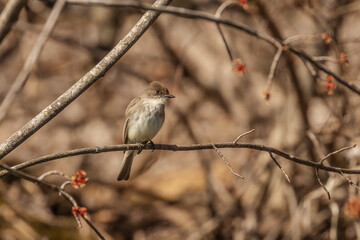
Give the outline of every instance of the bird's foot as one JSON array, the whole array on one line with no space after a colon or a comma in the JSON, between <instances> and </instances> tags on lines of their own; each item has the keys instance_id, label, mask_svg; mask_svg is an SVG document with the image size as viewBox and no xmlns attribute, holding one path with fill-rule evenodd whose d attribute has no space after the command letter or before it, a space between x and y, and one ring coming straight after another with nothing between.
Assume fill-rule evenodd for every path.
<instances>
[{"instance_id":1,"label":"bird's foot","mask_svg":"<svg viewBox=\"0 0 360 240\"><path fill-rule=\"evenodd\" d=\"M143 146L144 143L138 143L136 144L140 147L139 148ZM142 149L139 149L137 153L138 154L140 154L142 151Z\"/></svg>"}]
</instances>

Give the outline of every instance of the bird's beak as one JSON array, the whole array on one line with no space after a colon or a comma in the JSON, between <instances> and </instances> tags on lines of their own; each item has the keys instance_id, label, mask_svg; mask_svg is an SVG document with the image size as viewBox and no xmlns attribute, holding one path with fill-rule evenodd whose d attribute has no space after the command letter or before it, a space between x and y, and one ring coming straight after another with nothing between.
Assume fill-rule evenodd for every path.
<instances>
[{"instance_id":1,"label":"bird's beak","mask_svg":"<svg viewBox=\"0 0 360 240\"><path fill-rule=\"evenodd\" d=\"M170 94L165 95L166 98L175 98L175 96Z\"/></svg>"}]
</instances>

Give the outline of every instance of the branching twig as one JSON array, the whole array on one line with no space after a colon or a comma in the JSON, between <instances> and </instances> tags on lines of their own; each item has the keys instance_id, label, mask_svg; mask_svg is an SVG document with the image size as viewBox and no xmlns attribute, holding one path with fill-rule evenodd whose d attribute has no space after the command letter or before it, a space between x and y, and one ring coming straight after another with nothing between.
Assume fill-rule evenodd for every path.
<instances>
[{"instance_id":1,"label":"branching twig","mask_svg":"<svg viewBox=\"0 0 360 240\"><path fill-rule=\"evenodd\" d=\"M285 171L282 167L278 162L271 152L269 152L269 154L271 158L279 168L282 172L286 178L289 183L291 182L289 177Z\"/></svg>"},{"instance_id":2,"label":"branching twig","mask_svg":"<svg viewBox=\"0 0 360 240\"><path fill-rule=\"evenodd\" d=\"M360 96L360 88L354 84L346 81L336 74L328 69L326 67L315 61L308 55L301 50L298 50L295 48L287 45L283 42L275 38L271 37L266 34L256 30L244 24L229 20L225 19L218 18L214 15L204 12L171 6L165 7L155 7L135 1L127 0L120 1L112 0L68 0L69 3L76 4L91 4L115 7L123 6L155 11L172 14L187 18L196 18L205 20L229 26L237 29L257 38L267 42L274 46L278 48L288 46L289 51L299 57L307 61L320 70L328 74L333 76L336 81L349 89Z\"/></svg>"},{"instance_id":3,"label":"branching twig","mask_svg":"<svg viewBox=\"0 0 360 240\"><path fill-rule=\"evenodd\" d=\"M218 149L213 142L212 145L213 148L224 162L225 162L227 166L233 175L242 179L244 179L244 177L235 172L228 161L224 156Z\"/></svg>"},{"instance_id":4,"label":"branching twig","mask_svg":"<svg viewBox=\"0 0 360 240\"><path fill-rule=\"evenodd\" d=\"M323 164L323 162L327 159L334 155L346 150L348 150L357 146L356 145L355 143L353 146L344 147L328 154L323 158L322 159L320 163L321 163L322 166Z\"/></svg>"},{"instance_id":5,"label":"branching twig","mask_svg":"<svg viewBox=\"0 0 360 240\"><path fill-rule=\"evenodd\" d=\"M334 155L343 151L348 150L352 148L356 147L356 144L352 146L342 148L332 152L323 157L324 155L321 150L319 142L316 137L311 131L307 131L307 135L313 144L319 157L323 159L320 160L320 165L324 166L323 165L324 161ZM318 170L320 169L318 168L314 168L315 173L317 180L326 193L327 193L329 201L331 199L330 194L328 190L322 182L319 176ZM350 179L346 177L342 171L342 169L338 169L337 173L339 173L344 179L348 181L350 185L356 188L360 188L355 184L350 180Z\"/></svg>"},{"instance_id":6,"label":"branching twig","mask_svg":"<svg viewBox=\"0 0 360 240\"><path fill-rule=\"evenodd\" d=\"M55 190L59 192L59 195L64 197L73 207L78 207L78 205L75 199L68 193L59 187L53 184L44 181L32 176L28 174L13 168L5 164L0 162L0 168L6 169L9 172L13 175L31 182L36 184L40 184L46 186ZM86 222L89 226L89 227L93 229L100 239L105 239L104 237L94 225L88 220L86 216L82 215L80 215ZM78 216L75 216L78 226L82 227L81 226L81 223L78 218Z\"/></svg>"},{"instance_id":7,"label":"branching twig","mask_svg":"<svg viewBox=\"0 0 360 240\"><path fill-rule=\"evenodd\" d=\"M25 63L22 69L2 102L0 106L0 122L2 121L6 114L10 106L14 100L16 96L21 90L25 84L30 74L30 72L38 58L45 44L45 43L53 29L60 14L64 6L65 6L66 0L58 0L55 4L53 9L48 17L43 29L29 55L27 58Z\"/></svg>"},{"instance_id":8,"label":"branching twig","mask_svg":"<svg viewBox=\"0 0 360 240\"><path fill-rule=\"evenodd\" d=\"M324 155L321 149L321 147L319 142L315 135L312 131L308 130L306 133L308 137L312 143L315 149L315 151L319 158L322 158ZM314 168L314 172L316 176L317 180L319 184L323 189L326 193L330 201L331 197L330 193L324 184L323 184L321 180L318 172L318 168ZM320 164L322 165L321 162Z\"/></svg>"}]
</instances>

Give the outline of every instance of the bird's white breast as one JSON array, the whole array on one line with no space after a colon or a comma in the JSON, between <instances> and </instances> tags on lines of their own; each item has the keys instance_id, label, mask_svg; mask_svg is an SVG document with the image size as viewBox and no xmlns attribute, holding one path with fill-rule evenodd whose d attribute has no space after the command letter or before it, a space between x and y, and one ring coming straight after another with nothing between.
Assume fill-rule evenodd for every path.
<instances>
[{"instance_id":1,"label":"bird's white breast","mask_svg":"<svg viewBox=\"0 0 360 240\"><path fill-rule=\"evenodd\" d=\"M164 115L162 112L164 110L166 99L160 98L149 98L140 100L143 105L142 110L137 113L133 115L129 121L128 132L128 142L137 143L144 142L153 139L160 129L163 123L164 119Z\"/></svg>"}]
</instances>

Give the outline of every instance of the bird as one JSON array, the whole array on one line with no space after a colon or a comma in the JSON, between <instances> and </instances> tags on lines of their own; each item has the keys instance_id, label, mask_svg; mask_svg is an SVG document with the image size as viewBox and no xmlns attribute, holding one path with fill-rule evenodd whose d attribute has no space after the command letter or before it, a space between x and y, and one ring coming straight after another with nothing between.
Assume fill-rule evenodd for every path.
<instances>
[{"instance_id":1,"label":"bird","mask_svg":"<svg viewBox=\"0 0 360 240\"><path fill-rule=\"evenodd\" d=\"M161 83L153 80L141 94L140 96L134 98L127 107L125 113L125 118L126 118L123 129L123 142L126 144L140 143L145 144L149 142L153 144L152 140L162 127L165 117L165 105L168 99L176 97L170 94L168 89ZM134 150L126 150L121 165L120 172L117 178L118 181L129 180L132 163L136 153L140 154L140 151Z\"/></svg>"}]
</instances>

